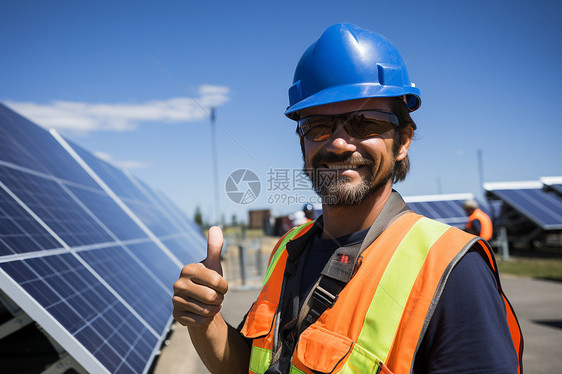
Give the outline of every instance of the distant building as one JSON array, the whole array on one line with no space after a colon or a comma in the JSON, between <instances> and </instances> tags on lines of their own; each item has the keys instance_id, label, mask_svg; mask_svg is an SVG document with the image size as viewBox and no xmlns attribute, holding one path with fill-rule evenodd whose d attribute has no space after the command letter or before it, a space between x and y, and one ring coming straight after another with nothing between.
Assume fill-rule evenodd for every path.
<instances>
[{"instance_id":1,"label":"distant building","mask_svg":"<svg viewBox=\"0 0 562 374\"><path fill-rule=\"evenodd\" d=\"M249 216L249 228L260 229L264 229L268 223L271 216L271 211L268 209L263 209L261 210L251 210L248 212Z\"/></svg>"}]
</instances>

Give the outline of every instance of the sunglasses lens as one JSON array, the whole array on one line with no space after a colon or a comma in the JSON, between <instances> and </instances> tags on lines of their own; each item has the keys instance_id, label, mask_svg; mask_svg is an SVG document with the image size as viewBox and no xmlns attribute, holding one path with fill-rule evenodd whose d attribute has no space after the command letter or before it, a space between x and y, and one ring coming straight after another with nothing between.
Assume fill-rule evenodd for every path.
<instances>
[{"instance_id":1,"label":"sunglasses lens","mask_svg":"<svg viewBox=\"0 0 562 374\"><path fill-rule=\"evenodd\" d=\"M351 122L348 128L348 132L353 136L360 139L372 137L383 134L388 131L394 128L393 124L389 122L377 119L367 118L364 117Z\"/></svg>"},{"instance_id":2,"label":"sunglasses lens","mask_svg":"<svg viewBox=\"0 0 562 374\"><path fill-rule=\"evenodd\" d=\"M299 123L301 134L308 140L317 142L325 140L329 138L333 130L334 123L334 119L330 117L311 117L306 119Z\"/></svg>"},{"instance_id":3,"label":"sunglasses lens","mask_svg":"<svg viewBox=\"0 0 562 374\"><path fill-rule=\"evenodd\" d=\"M306 135L306 138L313 141L317 142L327 140L330 136L332 132L332 126L324 125L317 125L310 129Z\"/></svg>"},{"instance_id":4,"label":"sunglasses lens","mask_svg":"<svg viewBox=\"0 0 562 374\"><path fill-rule=\"evenodd\" d=\"M310 141L319 142L329 139L338 122L342 121L345 128L348 133L355 138L364 139L380 135L392 129L399 124L398 119L395 114L386 112L372 111L365 111L355 112L337 116L313 116L299 120L299 128L300 134Z\"/></svg>"}]
</instances>

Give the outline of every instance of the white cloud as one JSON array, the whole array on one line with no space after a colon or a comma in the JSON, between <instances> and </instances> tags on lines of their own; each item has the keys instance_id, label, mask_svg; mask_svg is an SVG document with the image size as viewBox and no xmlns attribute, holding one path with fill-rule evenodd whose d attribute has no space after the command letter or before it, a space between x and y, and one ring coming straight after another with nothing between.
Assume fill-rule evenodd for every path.
<instances>
[{"instance_id":1,"label":"white cloud","mask_svg":"<svg viewBox=\"0 0 562 374\"><path fill-rule=\"evenodd\" d=\"M119 161L115 160L111 154L103 152L97 152L97 151L93 153L98 158L110 163L113 165L118 167L122 169L135 169L144 168L149 166L152 164L148 163L139 161Z\"/></svg>"},{"instance_id":2,"label":"white cloud","mask_svg":"<svg viewBox=\"0 0 562 374\"><path fill-rule=\"evenodd\" d=\"M187 97L178 97L165 100L155 100L142 103L93 103L62 101L55 101L49 104L40 104L28 102L5 101L6 105L45 128L52 128L80 135L93 131L128 131L136 129L143 122L154 122L173 123L195 121L200 120L208 116L207 110L212 107L217 107L228 101L229 88L221 86L201 85L198 90L199 96L194 99Z\"/></svg>"}]
</instances>

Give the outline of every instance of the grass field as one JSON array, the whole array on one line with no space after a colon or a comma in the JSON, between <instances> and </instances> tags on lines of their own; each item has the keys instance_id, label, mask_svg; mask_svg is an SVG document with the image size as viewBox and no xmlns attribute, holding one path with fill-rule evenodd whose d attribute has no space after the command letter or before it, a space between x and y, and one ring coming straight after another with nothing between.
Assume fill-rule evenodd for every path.
<instances>
[{"instance_id":1,"label":"grass field","mask_svg":"<svg viewBox=\"0 0 562 374\"><path fill-rule=\"evenodd\" d=\"M498 257L498 266L501 274L507 274L558 281L562 282L562 258L528 257L519 257L515 256L506 261L500 260Z\"/></svg>"}]
</instances>

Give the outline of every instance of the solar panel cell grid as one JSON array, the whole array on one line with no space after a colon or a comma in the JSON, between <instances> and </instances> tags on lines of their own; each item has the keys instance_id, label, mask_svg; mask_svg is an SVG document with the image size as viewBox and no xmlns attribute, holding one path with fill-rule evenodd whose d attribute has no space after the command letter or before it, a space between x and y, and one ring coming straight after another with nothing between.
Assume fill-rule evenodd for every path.
<instances>
[{"instance_id":1,"label":"solar panel cell grid","mask_svg":"<svg viewBox=\"0 0 562 374\"><path fill-rule=\"evenodd\" d=\"M75 143L66 139L65 139L77 153L86 163L119 197L136 201L142 201L149 204L149 201L145 195L131 182L123 172L110 164L98 158Z\"/></svg>"},{"instance_id":2,"label":"solar panel cell grid","mask_svg":"<svg viewBox=\"0 0 562 374\"><path fill-rule=\"evenodd\" d=\"M162 239L162 243L184 264L196 262L199 260L196 255L200 250L192 241L189 237L183 236L182 237L176 238Z\"/></svg>"},{"instance_id":3,"label":"solar panel cell grid","mask_svg":"<svg viewBox=\"0 0 562 374\"><path fill-rule=\"evenodd\" d=\"M69 189L86 208L93 213L102 225L106 227L120 240L129 240L133 239L148 238L144 232L108 195L101 191L91 190L73 186L69 186Z\"/></svg>"},{"instance_id":4,"label":"solar panel cell grid","mask_svg":"<svg viewBox=\"0 0 562 374\"><path fill-rule=\"evenodd\" d=\"M153 242L147 242L145 243L127 244L126 246L145 266L149 267L153 274L166 286L167 290L171 290L174 283L177 279L178 274L170 270L177 268L173 262L166 256L160 250Z\"/></svg>"},{"instance_id":5,"label":"solar panel cell grid","mask_svg":"<svg viewBox=\"0 0 562 374\"><path fill-rule=\"evenodd\" d=\"M149 186L142 181L135 178L131 176L135 182L139 185L143 192L147 194L153 205L160 209L161 213L165 215L179 230L185 233L192 234L199 234L200 232L198 226L195 231L193 227L184 222L184 218L180 216L177 212L178 210L176 206L166 201Z\"/></svg>"},{"instance_id":6,"label":"solar panel cell grid","mask_svg":"<svg viewBox=\"0 0 562 374\"><path fill-rule=\"evenodd\" d=\"M146 268L138 264L122 247L110 247L101 249L80 252L79 256L86 260L89 265L120 294L131 307L156 331L163 331L171 313L171 290L164 285Z\"/></svg>"},{"instance_id":7,"label":"solar panel cell grid","mask_svg":"<svg viewBox=\"0 0 562 374\"><path fill-rule=\"evenodd\" d=\"M554 193L545 192L541 189L516 189L494 190L493 193L512 206L523 213L540 226L544 228L549 228L562 227L562 197Z\"/></svg>"},{"instance_id":8,"label":"solar panel cell grid","mask_svg":"<svg viewBox=\"0 0 562 374\"><path fill-rule=\"evenodd\" d=\"M67 142L55 132L49 133L0 104L0 136L4 145L0 149L0 285L7 296L21 304L22 308L90 372L131 373L146 373L171 322L171 306L172 286L181 267L178 258L185 263L200 260L205 254L205 241L202 236L172 203L153 192L151 188L91 154L75 144Z\"/></svg>"},{"instance_id":9,"label":"solar panel cell grid","mask_svg":"<svg viewBox=\"0 0 562 374\"><path fill-rule=\"evenodd\" d=\"M198 253L203 259L206 252L206 241L202 239L202 235L200 233L200 228L191 220L174 204L164 195L161 193L157 193L153 190L148 187L148 189L160 204L174 219L174 221L181 225L185 232L190 235L193 240L198 241L203 244Z\"/></svg>"},{"instance_id":10,"label":"solar panel cell grid","mask_svg":"<svg viewBox=\"0 0 562 374\"><path fill-rule=\"evenodd\" d=\"M93 187L97 187L94 181L87 174L58 143L48 132L1 104L0 105L0 139L2 139L2 147L0 147L0 160L64 179Z\"/></svg>"},{"instance_id":11,"label":"solar panel cell grid","mask_svg":"<svg viewBox=\"0 0 562 374\"><path fill-rule=\"evenodd\" d=\"M62 246L32 217L14 200L0 187L0 256L52 249Z\"/></svg>"},{"instance_id":12,"label":"solar panel cell grid","mask_svg":"<svg viewBox=\"0 0 562 374\"><path fill-rule=\"evenodd\" d=\"M409 202L406 204L415 212L425 216L459 228L464 228L468 219L467 215L462 207L464 200L448 200L444 199L442 200L433 200Z\"/></svg>"},{"instance_id":13,"label":"solar panel cell grid","mask_svg":"<svg viewBox=\"0 0 562 374\"><path fill-rule=\"evenodd\" d=\"M62 187L58 182L45 178L0 166L0 178L7 188L20 199L23 203L46 223L60 237L70 246L77 246L109 241L113 240L99 225Z\"/></svg>"},{"instance_id":14,"label":"solar panel cell grid","mask_svg":"<svg viewBox=\"0 0 562 374\"><path fill-rule=\"evenodd\" d=\"M172 234L176 234L180 232L180 229L170 222L168 218L162 214L156 206L143 203L136 201L130 201L125 203L141 221L158 237L165 236Z\"/></svg>"},{"instance_id":15,"label":"solar panel cell grid","mask_svg":"<svg viewBox=\"0 0 562 374\"><path fill-rule=\"evenodd\" d=\"M157 339L153 334L145 335L148 329L133 315L85 268L70 254L60 256L39 258L0 264L0 267L16 280L27 291L64 327L83 344L91 348L92 352L111 372L115 372L125 359L111 343L119 340L124 346L131 346L124 337L137 337L142 333L146 342L137 339L139 348L145 353L150 353L150 348L145 344L155 343ZM146 363L150 354L143 356ZM85 283L88 287L82 288Z\"/></svg>"}]
</instances>

